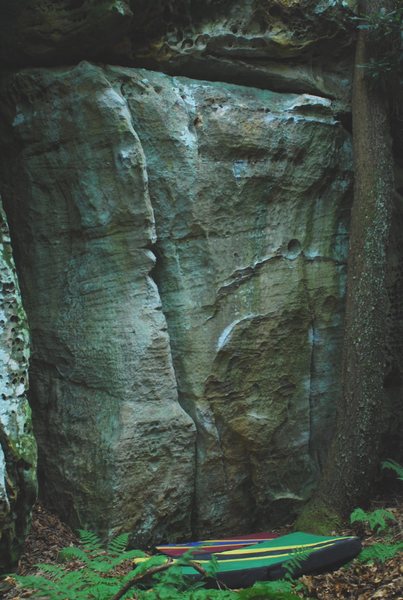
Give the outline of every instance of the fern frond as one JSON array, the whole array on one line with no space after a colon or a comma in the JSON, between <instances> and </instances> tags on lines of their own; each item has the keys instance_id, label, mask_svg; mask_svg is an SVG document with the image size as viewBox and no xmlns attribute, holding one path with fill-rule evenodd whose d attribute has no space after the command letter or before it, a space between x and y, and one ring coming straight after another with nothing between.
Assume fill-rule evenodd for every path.
<instances>
[{"instance_id":1,"label":"fern frond","mask_svg":"<svg viewBox=\"0 0 403 600\"><path fill-rule=\"evenodd\" d=\"M143 558L147 556L147 554L143 551L136 549L132 549L134 550L126 550L121 556L122 560L132 559L137 558Z\"/></svg>"},{"instance_id":2,"label":"fern frond","mask_svg":"<svg viewBox=\"0 0 403 600\"><path fill-rule=\"evenodd\" d=\"M378 543L363 549L357 558L361 562L365 563L370 562L384 562L392 558L398 554L398 553L403 552L403 542L395 544L388 544Z\"/></svg>"},{"instance_id":3,"label":"fern frond","mask_svg":"<svg viewBox=\"0 0 403 600\"><path fill-rule=\"evenodd\" d=\"M15 578L20 589L28 589L34 591L30 598L40 598L45 596L53 600L58 600L63 598L63 592L66 598L65 590L58 588L56 583L42 576L16 576Z\"/></svg>"},{"instance_id":4,"label":"fern frond","mask_svg":"<svg viewBox=\"0 0 403 600\"><path fill-rule=\"evenodd\" d=\"M127 560L132 560L136 558L142 558L146 556L147 555L143 552L139 550L129 550L131 551L126 551L122 554L116 557L111 559L110 562L111 567L114 568L121 564L123 562Z\"/></svg>"},{"instance_id":5,"label":"fern frond","mask_svg":"<svg viewBox=\"0 0 403 600\"><path fill-rule=\"evenodd\" d=\"M219 564L216 556L212 555L208 563L203 567L209 577L215 577L219 569Z\"/></svg>"},{"instance_id":6,"label":"fern frond","mask_svg":"<svg viewBox=\"0 0 403 600\"><path fill-rule=\"evenodd\" d=\"M103 548L102 543L100 539L95 533L85 530L78 530L79 534L80 540L84 548L84 550L90 554L102 552Z\"/></svg>"},{"instance_id":7,"label":"fern frond","mask_svg":"<svg viewBox=\"0 0 403 600\"><path fill-rule=\"evenodd\" d=\"M87 564L90 562L88 555L85 551L80 548L74 547L65 547L60 551L59 555L63 560L77 559Z\"/></svg>"},{"instance_id":8,"label":"fern frond","mask_svg":"<svg viewBox=\"0 0 403 600\"><path fill-rule=\"evenodd\" d=\"M56 580L63 576L65 571L63 567L59 565L47 564L37 564L35 565L41 572L46 573L52 576L52 578Z\"/></svg>"},{"instance_id":9,"label":"fern frond","mask_svg":"<svg viewBox=\"0 0 403 600\"><path fill-rule=\"evenodd\" d=\"M142 575L152 568L165 564L169 559L164 556L155 555L150 557L149 559L141 563L130 573L123 577L122 582L124 584L132 578L137 576Z\"/></svg>"},{"instance_id":10,"label":"fern frond","mask_svg":"<svg viewBox=\"0 0 403 600\"><path fill-rule=\"evenodd\" d=\"M350 523L361 522L366 523L372 531L384 531L389 527L389 523L386 521L395 521L396 519L392 512L391 512L386 509L378 509L374 511L370 512L365 511L360 508L356 508L350 515Z\"/></svg>"},{"instance_id":11,"label":"fern frond","mask_svg":"<svg viewBox=\"0 0 403 600\"><path fill-rule=\"evenodd\" d=\"M367 520L367 513L362 509L358 507L351 512L350 517L349 519L351 524L355 523L356 522L366 522Z\"/></svg>"},{"instance_id":12,"label":"fern frond","mask_svg":"<svg viewBox=\"0 0 403 600\"><path fill-rule=\"evenodd\" d=\"M63 586L67 589L73 590L78 589L83 587L83 576L81 571L71 571L65 573L63 579Z\"/></svg>"},{"instance_id":13,"label":"fern frond","mask_svg":"<svg viewBox=\"0 0 403 600\"><path fill-rule=\"evenodd\" d=\"M107 559L108 560L98 560L100 559L91 561L90 565L89 566L92 571L95 571L99 573L103 573L105 574L113 569L114 567L111 563L111 561Z\"/></svg>"},{"instance_id":14,"label":"fern frond","mask_svg":"<svg viewBox=\"0 0 403 600\"><path fill-rule=\"evenodd\" d=\"M254 598L258 599L277 600L296 600L300 598L293 592L293 588L291 582L284 580L276 580L278 581L266 582L261 582L257 583L250 588L244 590L240 590L238 596L240 600L250 600Z\"/></svg>"},{"instance_id":15,"label":"fern frond","mask_svg":"<svg viewBox=\"0 0 403 600\"><path fill-rule=\"evenodd\" d=\"M114 583L112 584L108 582L99 582L90 588L87 593L87 598L93 600L108 600L120 590L119 586Z\"/></svg>"},{"instance_id":16,"label":"fern frond","mask_svg":"<svg viewBox=\"0 0 403 600\"><path fill-rule=\"evenodd\" d=\"M239 597L238 593L234 592L230 590L214 590L201 589L188 593L181 594L180 598L184 600L237 600ZM176 596L171 595L168 600L173 600ZM169 598L166 596L166 600Z\"/></svg>"},{"instance_id":17,"label":"fern frond","mask_svg":"<svg viewBox=\"0 0 403 600\"><path fill-rule=\"evenodd\" d=\"M399 480L403 481L403 466L391 459L385 460L387 461L382 462L382 469L389 469L395 472Z\"/></svg>"},{"instance_id":18,"label":"fern frond","mask_svg":"<svg viewBox=\"0 0 403 600\"><path fill-rule=\"evenodd\" d=\"M113 556L114 555L119 555L123 553L126 549L128 544L129 539L129 535L127 533L123 533L113 538L110 542L108 546L108 553Z\"/></svg>"},{"instance_id":19,"label":"fern frond","mask_svg":"<svg viewBox=\"0 0 403 600\"><path fill-rule=\"evenodd\" d=\"M164 571L153 576L153 581L159 582L152 587L157 591L165 587L165 586L170 587L172 593L172 588L175 588L177 591L186 589L186 579L182 571L181 567L177 564L173 564L170 568Z\"/></svg>"},{"instance_id":20,"label":"fern frond","mask_svg":"<svg viewBox=\"0 0 403 600\"><path fill-rule=\"evenodd\" d=\"M292 553L291 558L283 563L283 567L285 572L284 580L291 583L300 570L303 563L312 554L312 550L302 548Z\"/></svg>"}]
</instances>

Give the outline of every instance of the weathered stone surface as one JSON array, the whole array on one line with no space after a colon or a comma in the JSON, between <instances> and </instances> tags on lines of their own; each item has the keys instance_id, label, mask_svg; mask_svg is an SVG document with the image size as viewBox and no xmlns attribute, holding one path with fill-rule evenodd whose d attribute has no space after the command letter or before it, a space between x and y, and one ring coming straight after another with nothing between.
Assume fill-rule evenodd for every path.
<instances>
[{"instance_id":1,"label":"weathered stone surface","mask_svg":"<svg viewBox=\"0 0 403 600\"><path fill-rule=\"evenodd\" d=\"M7 222L0 201L0 428L0 572L11 569L15 564L30 522L30 511L36 495L36 446L31 427L31 414L26 395L28 381L29 339L25 314L23 309L12 255Z\"/></svg>"},{"instance_id":2,"label":"weathered stone surface","mask_svg":"<svg viewBox=\"0 0 403 600\"><path fill-rule=\"evenodd\" d=\"M127 99L132 119L146 155L151 197L157 221L157 258L156 276L168 322L181 402L195 421L198 430L195 526L199 532L263 526L305 499L315 481L332 424L334 404L338 394L338 365L343 303L347 219L350 194L351 138L334 117L330 100L306 95L279 94L229 85L168 78L155 72L109 69Z\"/></svg>"},{"instance_id":3,"label":"weathered stone surface","mask_svg":"<svg viewBox=\"0 0 403 600\"><path fill-rule=\"evenodd\" d=\"M0 62L10 65L52 65L70 63L86 58L100 58L109 52L116 43L121 40L130 27L132 16L129 0L18 0L2 0L0 6Z\"/></svg>"},{"instance_id":4,"label":"weathered stone surface","mask_svg":"<svg viewBox=\"0 0 403 600\"><path fill-rule=\"evenodd\" d=\"M131 48L126 39L120 46L120 57L137 64L171 73L212 80L227 81L280 91L317 93L346 100L350 92L352 49L354 25L351 18L355 4L354 0L340 2L332 0L226 0L207 2L203 0L183 0L172 4L164 2L151 3L144 1L138 7L143 20L133 22L130 35ZM119 45L115 49L119 55Z\"/></svg>"},{"instance_id":5,"label":"weathered stone surface","mask_svg":"<svg viewBox=\"0 0 403 600\"><path fill-rule=\"evenodd\" d=\"M102 69L84 63L73 69L21 72L3 84L2 110L11 148L3 171L4 191L14 233L33 339L32 398L40 447L41 471L48 501L86 526L131 529L147 538L189 533L191 510L194 533L262 527L304 500L315 482L331 427L337 395L351 161L350 137L335 117L335 106L326 98L304 94L281 94L233 85L192 81L143 70L114 67ZM179 407L170 355L172 349L180 403L191 419ZM196 468L194 472L194 435L192 419L197 427ZM152 267L158 290L148 275ZM166 315L171 343L164 328ZM151 245L158 258L154 267Z\"/></svg>"},{"instance_id":6,"label":"weathered stone surface","mask_svg":"<svg viewBox=\"0 0 403 600\"><path fill-rule=\"evenodd\" d=\"M156 285L150 275L156 259L150 249L155 239L154 217L149 198L144 154L124 98L111 86L102 70L85 63L73 69L19 73L4 83L3 120L13 131L4 131L4 140L10 142L3 169L4 193L14 238L24 297L32 334L31 401L39 450L39 476L45 501L73 524L102 531L135 531L138 542L189 532L194 473L194 424L178 403L167 330Z\"/></svg>"},{"instance_id":7,"label":"weathered stone surface","mask_svg":"<svg viewBox=\"0 0 403 600\"><path fill-rule=\"evenodd\" d=\"M84 59L146 67L200 79L227 81L280 91L315 93L349 102L354 24L351 18L354 0L291 0L161 0L24 0L3 0L0 7L0 63L22 66L42 66L72 64Z\"/></svg>"}]
</instances>

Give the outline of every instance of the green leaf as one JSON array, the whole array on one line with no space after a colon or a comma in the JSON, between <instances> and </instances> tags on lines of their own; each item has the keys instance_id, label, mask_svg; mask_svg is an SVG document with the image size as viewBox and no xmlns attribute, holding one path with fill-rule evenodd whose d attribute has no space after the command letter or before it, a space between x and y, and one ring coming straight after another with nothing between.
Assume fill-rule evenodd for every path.
<instances>
[{"instance_id":1,"label":"green leaf","mask_svg":"<svg viewBox=\"0 0 403 600\"><path fill-rule=\"evenodd\" d=\"M108 546L108 553L112 555L116 554L120 555L126 550L129 540L129 534L123 533L112 539Z\"/></svg>"},{"instance_id":2,"label":"green leaf","mask_svg":"<svg viewBox=\"0 0 403 600\"><path fill-rule=\"evenodd\" d=\"M126 575L122 580L123 583L136 576L145 574L149 570L154 567L162 565L166 563L168 559L167 557L161 555L157 555L151 557L147 560L141 563L131 572L131 576Z\"/></svg>"},{"instance_id":3,"label":"green leaf","mask_svg":"<svg viewBox=\"0 0 403 600\"><path fill-rule=\"evenodd\" d=\"M108 559L108 557L105 558L107 559L103 560L98 559L91 562L89 566L92 571L95 571L101 573L106 573L110 571L114 568L114 566Z\"/></svg>"},{"instance_id":4,"label":"green leaf","mask_svg":"<svg viewBox=\"0 0 403 600\"><path fill-rule=\"evenodd\" d=\"M80 548L74 547L66 547L61 550L59 554L62 559L68 560L73 559L77 559L83 562L89 564L90 560L86 552Z\"/></svg>"},{"instance_id":5,"label":"green leaf","mask_svg":"<svg viewBox=\"0 0 403 600\"><path fill-rule=\"evenodd\" d=\"M284 579L287 581L291 582L297 574L300 569L303 562L309 557L312 552L313 551L303 547L292 553L291 558L283 563L283 567L286 573Z\"/></svg>"},{"instance_id":6,"label":"green leaf","mask_svg":"<svg viewBox=\"0 0 403 600\"><path fill-rule=\"evenodd\" d=\"M250 588L240 591L239 596L240 600L249 600L254 598L258 599L277 600L292 600L301 599L293 591L292 585L289 581L283 580L277 580L279 581L267 582L259 582Z\"/></svg>"},{"instance_id":7,"label":"green leaf","mask_svg":"<svg viewBox=\"0 0 403 600\"><path fill-rule=\"evenodd\" d=\"M50 564L36 564L38 565L34 565L44 573L51 575L53 580L56 580L63 576L65 572L65 570L63 566Z\"/></svg>"},{"instance_id":8,"label":"green leaf","mask_svg":"<svg viewBox=\"0 0 403 600\"><path fill-rule=\"evenodd\" d=\"M403 481L403 466L391 459L385 460L387 461L382 462L382 469L388 469L393 470L396 474L399 480Z\"/></svg>"},{"instance_id":9,"label":"green leaf","mask_svg":"<svg viewBox=\"0 0 403 600\"><path fill-rule=\"evenodd\" d=\"M384 562L389 559L394 557L397 553L403 552L403 542L395 544L386 544L378 543L363 549L358 557L359 561L364 563L371 562Z\"/></svg>"},{"instance_id":10,"label":"green leaf","mask_svg":"<svg viewBox=\"0 0 403 600\"><path fill-rule=\"evenodd\" d=\"M78 530L80 539L85 551L91 554L97 554L103 551L102 543L99 537L95 533L84 530Z\"/></svg>"},{"instance_id":11,"label":"green leaf","mask_svg":"<svg viewBox=\"0 0 403 600\"><path fill-rule=\"evenodd\" d=\"M360 508L356 508L350 515L350 523L361 522L366 523L371 530L380 532L386 530L389 526L388 521L395 521L396 519L394 515L389 511L385 509L378 509L374 511L370 512L365 511Z\"/></svg>"},{"instance_id":12,"label":"green leaf","mask_svg":"<svg viewBox=\"0 0 403 600\"><path fill-rule=\"evenodd\" d=\"M161 573L156 574L152 579L159 583L158 585L174 587L178 588L185 589L186 585L185 578L180 567L174 564L174 565L165 571Z\"/></svg>"},{"instance_id":13,"label":"green leaf","mask_svg":"<svg viewBox=\"0 0 403 600\"><path fill-rule=\"evenodd\" d=\"M208 563L203 567L209 577L215 577L219 570L219 564L216 556L212 555Z\"/></svg>"}]
</instances>

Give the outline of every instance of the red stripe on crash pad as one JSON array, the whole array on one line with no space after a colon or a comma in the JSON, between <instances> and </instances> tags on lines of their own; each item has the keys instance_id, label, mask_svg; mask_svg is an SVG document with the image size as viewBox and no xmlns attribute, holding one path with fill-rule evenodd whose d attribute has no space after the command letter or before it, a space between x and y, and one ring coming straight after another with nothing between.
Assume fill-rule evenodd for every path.
<instances>
[{"instance_id":1,"label":"red stripe on crash pad","mask_svg":"<svg viewBox=\"0 0 403 600\"><path fill-rule=\"evenodd\" d=\"M226 551L244 547L261 541L273 539L278 537L278 535L271 532L263 532L259 533L256 533L230 537L231 538L213 539L195 542L186 542L179 544L170 544L162 546L158 546L156 549L160 552L169 556L176 557L180 556L185 553L194 550L198 554L209 553L207 554Z\"/></svg>"}]
</instances>

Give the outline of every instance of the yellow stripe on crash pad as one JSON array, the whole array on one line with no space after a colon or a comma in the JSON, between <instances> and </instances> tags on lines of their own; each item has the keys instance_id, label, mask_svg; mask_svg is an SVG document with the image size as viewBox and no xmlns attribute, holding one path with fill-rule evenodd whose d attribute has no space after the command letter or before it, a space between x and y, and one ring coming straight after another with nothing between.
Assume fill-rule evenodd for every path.
<instances>
[{"instance_id":1,"label":"yellow stripe on crash pad","mask_svg":"<svg viewBox=\"0 0 403 600\"><path fill-rule=\"evenodd\" d=\"M292 551L285 554L284 553L278 554L268 554L262 557L256 556L241 558L226 559L222 561L219 561L219 563L225 564L233 562L239 562L257 560L262 560L266 559L268 560L276 558L285 558L285 557L298 555L299 554ZM328 547L332 545L331 542L316 548L312 548L312 552ZM208 559L198 559L193 562L202 563L208 563L211 561Z\"/></svg>"},{"instance_id":2,"label":"yellow stripe on crash pad","mask_svg":"<svg viewBox=\"0 0 403 600\"><path fill-rule=\"evenodd\" d=\"M334 538L330 541L329 540L325 540L322 542L309 543L294 545L267 547L267 546L260 548L256 545L252 547L220 552L214 554L219 554L219 556L224 556L241 554L252 553L260 553L283 550L289 550L291 551L316 546L320 548L325 547L334 543L347 538L343 536L344 537Z\"/></svg>"},{"instance_id":3,"label":"yellow stripe on crash pad","mask_svg":"<svg viewBox=\"0 0 403 600\"><path fill-rule=\"evenodd\" d=\"M156 555L151 555L149 556L141 557L137 557L133 559L132 560L133 564L140 564L155 557ZM166 560L165 562L170 562L168 561L176 562L176 559L173 559L167 556L166 557L165 556ZM159 556L163 557L163 555L158 555ZM165 563L160 563L163 564Z\"/></svg>"}]
</instances>

